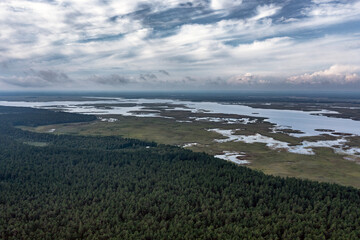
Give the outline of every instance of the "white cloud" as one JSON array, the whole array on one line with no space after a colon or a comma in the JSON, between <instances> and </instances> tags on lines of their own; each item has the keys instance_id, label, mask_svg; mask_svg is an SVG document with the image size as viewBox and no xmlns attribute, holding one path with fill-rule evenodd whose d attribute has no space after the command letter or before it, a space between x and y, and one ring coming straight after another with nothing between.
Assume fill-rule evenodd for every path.
<instances>
[{"instance_id":1,"label":"white cloud","mask_svg":"<svg viewBox=\"0 0 360 240\"><path fill-rule=\"evenodd\" d=\"M340 65L333 65L328 69L311 73L307 73L300 75L289 77L287 80L288 83L297 84L312 84L310 85L317 84L346 84L360 82L360 77L358 73L360 72L360 66Z\"/></svg>"},{"instance_id":2,"label":"white cloud","mask_svg":"<svg viewBox=\"0 0 360 240\"><path fill-rule=\"evenodd\" d=\"M349 21L360 20L360 1L319 1L319 0L314 2L317 3L308 7L303 10L303 14L309 18L298 25L298 27L310 27L325 26L344 22Z\"/></svg>"},{"instance_id":3,"label":"white cloud","mask_svg":"<svg viewBox=\"0 0 360 240\"><path fill-rule=\"evenodd\" d=\"M228 9L239 6L242 4L242 0L211 0L211 1L210 5L212 9L217 10Z\"/></svg>"},{"instance_id":4,"label":"white cloud","mask_svg":"<svg viewBox=\"0 0 360 240\"><path fill-rule=\"evenodd\" d=\"M273 4L269 4L271 5L267 5L259 6L257 8L257 13L253 18L252 16L252 20L257 20L269 17L274 15L280 11L281 7Z\"/></svg>"},{"instance_id":5,"label":"white cloud","mask_svg":"<svg viewBox=\"0 0 360 240\"><path fill-rule=\"evenodd\" d=\"M325 3L336 2L336 0L312 0L313 3L318 4Z\"/></svg>"},{"instance_id":6,"label":"white cloud","mask_svg":"<svg viewBox=\"0 0 360 240\"><path fill-rule=\"evenodd\" d=\"M267 53L263 51L272 51L270 52L277 51L279 47L280 48L284 48L289 46L293 43L294 43L293 39L289 37L274 37L276 38L271 38L265 39L261 41L255 41L249 44L241 44L233 48L234 52L234 54L239 54L243 53L250 52L253 54L257 52L260 55L265 53Z\"/></svg>"}]
</instances>

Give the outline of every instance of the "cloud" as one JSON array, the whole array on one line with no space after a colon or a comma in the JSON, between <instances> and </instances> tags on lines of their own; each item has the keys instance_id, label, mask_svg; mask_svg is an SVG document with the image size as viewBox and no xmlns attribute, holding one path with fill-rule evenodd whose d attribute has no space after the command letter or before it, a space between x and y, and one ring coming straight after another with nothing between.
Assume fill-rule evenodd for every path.
<instances>
[{"instance_id":1,"label":"cloud","mask_svg":"<svg viewBox=\"0 0 360 240\"><path fill-rule=\"evenodd\" d=\"M271 5L266 5L258 6L256 9L257 14L253 17L252 16L251 20L258 20L272 16L278 13L281 8L280 6L277 6L273 4L269 4Z\"/></svg>"},{"instance_id":2,"label":"cloud","mask_svg":"<svg viewBox=\"0 0 360 240\"><path fill-rule=\"evenodd\" d=\"M62 83L71 81L70 79L65 73L53 71L51 70L39 70L41 71L30 70L30 72L44 80L50 83Z\"/></svg>"},{"instance_id":3,"label":"cloud","mask_svg":"<svg viewBox=\"0 0 360 240\"><path fill-rule=\"evenodd\" d=\"M340 65L333 65L328 69L311 73L307 73L300 75L292 76L287 79L287 82L293 84L308 84L312 85L323 84L339 84L341 85L355 83L360 83L360 76L359 74L360 70L360 66Z\"/></svg>"},{"instance_id":4,"label":"cloud","mask_svg":"<svg viewBox=\"0 0 360 240\"><path fill-rule=\"evenodd\" d=\"M146 81L144 82L150 81L154 81L158 79L156 75L152 73L147 73L143 74L140 74L140 78L139 76L140 79Z\"/></svg>"},{"instance_id":5,"label":"cloud","mask_svg":"<svg viewBox=\"0 0 360 240\"><path fill-rule=\"evenodd\" d=\"M332 17L337 16L345 16L358 15L358 12L360 3L356 1L355 0L352 4L350 1L331 1L327 0L325 1L323 0L321 1L318 0L313 2L316 4L311 6L306 9L308 15L313 16L319 17L330 16Z\"/></svg>"},{"instance_id":6,"label":"cloud","mask_svg":"<svg viewBox=\"0 0 360 240\"><path fill-rule=\"evenodd\" d=\"M267 84L270 82L268 81L263 79L261 76L252 74L250 73L245 73L245 74L233 76L231 77L227 80L227 84L232 85L258 85Z\"/></svg>"},{"instance_id":7,"label":"cloud","mask_svg":"<svg viewBox=\"0 0 360 240\"><path fill-rule=\"evenodd\" d=\"M184 83L189 82L194 82L198 81L194 78L189 76L187 76L183 78L183 81Z\"/></svg>"},{"instance_id":8,"label":"cloud","mask_svg":"<svg viewBox=\"0 0 360 240\"><path fill-rule=\"evenodd\" d=\"M9 63L5 61L1 62L0 63L1 68L6 69L10 68L9 67Z\"/></svg>"},{"instance_id":9,"label":"cloud","mask_svg":"<svg viewBox=\"0 0 360 240\"><path fill-rule=\"evenodd\" d=\"M83 82L96 88L100 85L106 85L137 84L146 88L146 82L162 87L164 82L182 82L188 75L196 79L196 83L219 76L223 79L230 79L231 84L257 84L262 79L277 81L267 76L278 76L282 79L286 79L290 76L301 78L308 71L308 77L326 66L339 65L360 65L359 23L360 19L360 1L333 1L329 0L295 1L257 1L221 0L85 0L16 0L1 0L0 5L0 68L3 76L13 76L0 80L11 82L18 86L52 86L62 81L52 82L52 79L62 78L51 73L41 72L23 74L23 69L59 69L76 78L73 84ZM349 71L345 80L356 79L358 72ZM166 71L157 69L171 69L171 75ZM252 77L244 74L237 73L252 73ZM229 84L225 80L218 83Z\"/></svg>"},{"instance_id":10,"label":"cloud","mask_svg":"<svg viewBox=\"0 0 360 240\"><path fill-rule=\"evenodd\" d=\"M38 71L34 70L30 70L25 72L24 75L26 76L14 76L6 77L4 76L0 77L0 81L1 81L8 84L23 87L44 87L60 85L66 84L72 82L72 79L69 78L68 75L62 72L55 71L49 70L42 70Z\"/></svg>"},{"instance_id":11,"label":"cloud","mask_svg":"<svg viewBox=\"0 0 360 240\"><path fill-rule=\"evenodd\" d=\"M112 75L104 76L94 75L89 78L89 81L105 85L110 85L114 86L119 85L123 85L128 84L132 82L132 81L133 80L128 77L117 74L110 74Z\"/></svg>"},{"instance_id":12,"label":"cloud","mask_svg":"<svg viewBox=\"0 0 360 240\"><path fill-rule=\"evenodd\" d=\"M242 0L211 0L210 5L210 7L214 10L219 10L232 8L240 6L242 4Z\"/></svg>"},{"instance_id":13,"label":"cloud","mask_svg":"<svg viewBox=\"0 0 360 240\"><path fill-rule=\"evenodd\" d=\"M164 70L159 70L159 72L167 76L170 76L170 73Z\"/></svg>"}]
</instances>

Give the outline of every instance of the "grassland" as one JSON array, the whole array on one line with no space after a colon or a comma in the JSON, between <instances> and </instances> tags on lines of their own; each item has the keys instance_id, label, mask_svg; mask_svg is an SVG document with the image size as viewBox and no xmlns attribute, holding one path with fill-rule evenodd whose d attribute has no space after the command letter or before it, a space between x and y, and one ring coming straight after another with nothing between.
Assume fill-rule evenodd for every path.
<instances>
[{"instance_id":1,"label":"grassland","mask_svg":"<svg viewBox=\"0 0 360 240\"><path fill-rule=\"evenodd\" d=\"M249 144L241 142L228 142L222 143L214 142L214 139L220 139L224 137L215 132L207 131L207 129L216 128L230 129L237 130L237 134L249 135L256 133L271 137L277 140L289 142L294 145L298 144L303 140L315 141L316 140L333 139L334 137L325 134L321 136L314 137L298 138L292 137L284 133L273 133L269 130L274 126L269 123L260 121L256 124L223 124L219 123L195 121L191 123L183 122L178 122L173 119L159 118L124 117L118 116L108 116L119 119L115 122L104 122L98 121L87 123L66 124L42 126L34 128L24 127L23 129L39 132L48 132L52 129L56 129L54 133L60 134L98 135L102 136L117 135L129 138L133 138L150 141L154 141L158 143L182 146L188 143L197 143L197 145L188 148L197 152L205 152L213 155L220 154L225 151L245 152L247 160L251 162L248 167L262 171L268 174L286 177L295 177L314 180L324 182L330 182L360 188L360 165L353 161L345 160L343 155L335 154L330 148L316 148L316 155L303 155L269 149L265 144L259 143Z\"/></svg>"}]
</instances>

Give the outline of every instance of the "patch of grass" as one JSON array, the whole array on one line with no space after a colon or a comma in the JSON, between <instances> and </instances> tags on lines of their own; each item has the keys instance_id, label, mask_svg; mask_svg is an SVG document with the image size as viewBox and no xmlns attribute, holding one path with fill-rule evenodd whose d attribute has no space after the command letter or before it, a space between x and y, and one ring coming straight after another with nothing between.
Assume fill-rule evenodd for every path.
<instances>
[{"instance_id":1,"label":"patch of grass","mask_svg":"<svg viewBox=\"0 0 360 240\"><path fill-rule=\"evenodd\" d=\"M347 137L348 143L349 146L354 147L360 147L360 136L353 136L351 137Z\"/></svg>"},{"instance_id":2,"label":"patch of grass","mask_svg":"<svg viewBox=\"0 0 360 240\"><path fill-rule=\"evenodd\" d=\"M25 144L38 147L43 147L48 146L48 143L44 142L24 142L24 144Z\"/></svg>"}]
</instances>

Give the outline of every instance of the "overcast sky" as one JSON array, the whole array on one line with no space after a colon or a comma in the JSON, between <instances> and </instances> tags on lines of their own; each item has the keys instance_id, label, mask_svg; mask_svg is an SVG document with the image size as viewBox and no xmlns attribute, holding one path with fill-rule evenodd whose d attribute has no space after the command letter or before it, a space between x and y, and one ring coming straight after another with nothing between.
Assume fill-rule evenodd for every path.
<instances>
[{"instance_id":1,"label":"overcast sky","mask_svg":"<svg viewBox=\"0 0 360 240\"><path fill-rule=\"evenodd\" d=\"M360 89L360 0L281 0L190 0L186 1L178 0L0 0L0 90L55 90L108 90L213 89Z\"/></svg>"}]
</instances>

